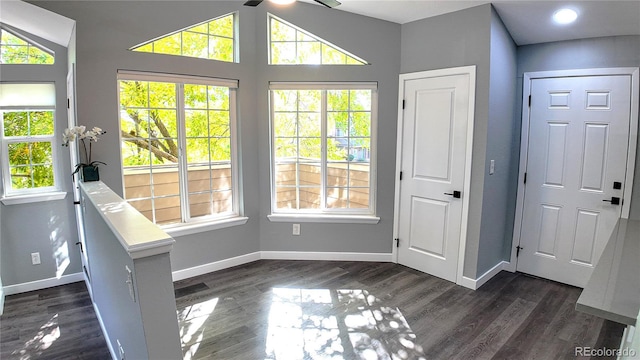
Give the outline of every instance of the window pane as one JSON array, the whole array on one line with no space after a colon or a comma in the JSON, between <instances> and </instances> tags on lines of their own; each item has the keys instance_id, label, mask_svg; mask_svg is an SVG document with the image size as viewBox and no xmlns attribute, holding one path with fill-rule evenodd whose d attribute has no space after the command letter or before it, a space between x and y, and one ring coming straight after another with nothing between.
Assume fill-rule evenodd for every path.
<instances>
[{"instance_id":1,"label":"window pane","mask_svg":"<svg viewBox=\"0 0 640 360\"><path fill-rule=\"evenodd\" d=\"M276 161L284 159L293 158L297 158L297 139L293 138L275 138L275 151Z\"/></svg>"},{"instance_id":2,"label":"window pane","mask_svg":"<svg viewBox=\"0 0 640 360\"><path fill-rule=\"evenodd\" d=\"M286 186L286 185L291 186L295 186L297 183L297 165L289 163L290 164L275 164L275 182L277 187Z\"/></svg>"},{"instance_id":3,"label":"window pane","mask_svg":"<svg viewBox=\"0 0 640 360\"><path fill-rule=\"evenodd\" d=\"M276 187L276 209L298 209L297 202L298 204L297 196L297 192L296 188L288 187Z\"/></svg>"},{"instance_id":4,"label":"window pane","mask_svg":"<svg viewBox=\"0 0 640 360\"><path fill-rule=\"evenodd\" d=\"M207 85L197 85L187 84L184 86L185 108L190 109L207 109Z\"/></svg>"},{"instance_id":5,"label":"window pane","mask_svg":"<svg viewBox=\"0 0 640 360\"><path fill-rule=\"evenodd\" d=\"M190 216L195 217L204 216L213 214L212 207L212 203L211 192L205 192L207 193L191 194L189 196L189 200Z\"/></svg>"},{"instance_id":6,"label":"window pane","mask_svg":"<svg viewBox=\"0 0 640 360\"><path fill-rule=\"evenodd\" d=\"M181 55L181 35L182 34L178 33L173 35L168 36L153 42L153 49L155 53L160 53L174 55Z\"/></svg>"},{"instance_id":7,"label":"window pane","mask_svg":"<svg viewBox=\"0 0 640 360\"><path fill-rule=\"evenodd\" d=\"M233 47L233 39L226 38L214 36L209 36L209 59L213 59L222 61L233 62L234 58Z\"/></svg>"},{"instance_id":8,"label":"window pane","mask_svg":"<svg viewBox=\"0 0 640 360\"><path fill-rule=\"evenodd\" d=\"M350 161L359 161L357 162L364 161L369 162L370 158L369 150L370 148L370 140L367 138L352 138L350 140L349 155Z\"/></svg>"},{"instance_id":9,"label":"window pane","mask_svg":"<svg viewBox=\"0 0 640 360\"><path fill-rule=\"evenodd\" d=\"M346 55L343 53L329 46L322 44L322 64L346 64Z\"/></svg>"},{"instance_id":10,"label":"window pane","mask_svg":"<svg viewBox=\"0 0 640 360\"><path fill-rule=\"evenodd\" d=\"M21 166L17 167L10 167L11 181L11 185L13 189L28 189L33 187L32 184L31 168L28 166Z\"/></svg>"},{"instance_id":11,"label":"window pane","mask_svg":"<svg viewBox=\"0 0 640 360\"><path fill-rule=\"evenodd\" d=\"M136 81L125 81L120 81L120 103L122 108L139 107L144 108L149 106L148 101L148 82Z\"/></svg>"},{"instance_id":12,"label":"window pane","mask_svg":"<svg viewBox=\"0 0 640 360\"><path fill-rule=\"evenodd\" d=\"M287 111L297 111L297 90L274 90L273 93L273 107L276 112Z\"/></svg>"},{"instance_id":13,"label":"window pane","mask_svg":"<svg viewBox=\"0 0 640 360\"><path fill-rule=\"evenodd\" d=\"M23 143L12 143L8 145L9 165L11 166L22 165L26 165L30 164L30 143L25 142Z\"/></svg>"},{"instance_id":14,"label":"window pane","mask_svg":"<svg viewBox=\"0 0 640 360\"><path fill-rule=\"evenodd\" d=\"M297 43L297 64L320 64L321 60L321 54L320 49L321 47L319 42L306 42L302 43Z\"/></svg>"},{"instance_id":15,"label":"window pane","mask_svg":"<svg viewBox=\"0 0 640 360\"><path fill-rule=\"evenodd\" d=\"M371 90L350 90L350 109L353 111L371 111Z\"/></svg>"},{"instance_id":16,"label":"window pane","mask_svg":"<svg viewBox=\"0 0 640 360\"><path fill-rule=\"evenodd\" d=\"M151 221L153 222L154 221L153 216L153 209L152 200L148 199L150 200L128 201L129 205L130 204L137 210L141 213Z\"/></svg>"},{"instance_id":17,"label":"window pane","mask_svg":"<svg viewBox=\"0 0 640 360\"><path fill-rule=\"evenodd\" d=\"M210 161L209 156L210 152L209 145L209 140L206 138L195 139L193 138L188 138L186 141L187 149L186 147L187 160L190 164L195 163L207 163Z\"/></svg>"},{"instance_id":18,"label":"window pane","mask_svg":"<svg viewBox=\"0 0 640 360\"><path fill-rule=\"evenodd\" d=\"M344 111L349 109L349 90L328 90L327 93L327 107L328 111Z\"/></svg>"},{"instance_id":19,"label":"window pane","mask_svg":"<svg viewBox=\"0 0 640 360\"><path fill-rule=\"evenodd\" d=\"M31 145L31 164L50 164L52 157L52 148L50 142L32 142Z\"/></svg>"},{"instance_id":20,"label":"window pane","mask_svg":"<svg viewBox=\"0 0 640 360\"><path fill-rule=\"evenodd\" d=\"M300 189L300 209L319 209L321 205L321 196L320 187L304 187Z\"/></svg>"},{"instance_id":21,"label":"window pane","mask_svg":"<svg viewBox=\"0 0 640 360\"><path fill-rule=\"evenodd\" d=\"M170 197L154 198L153 203L155 210L155 218L157 224L165 224L176 223L181 222L181 211L180 200L179 196L172 196Z\"/></svg>"},{"instance_id":22,"label":"window pane","mask_svg":"<svg viewBox=\"0 0 640 360\"><path fill-rule=\"evenodd\" d=\"M210 86L207 88L208 92L208 105L210 109L223 110L229 110L229 89L225 87Z\"/></svg>"},{"instance_id":23,"label":"window pane","mask_svg":"<svg viewBox=\"0 0 640 360\"><path fill-rule=\"evenodd\" d=\"M177 166L166 166L168 167L155 168L151 176L153 188L153 196L157 197L173 195L180 195L179 182L179 177L178 170Z\"/></svg>"},{"instance_id":24,"label":"window pane","mask_svg":"<svg viewBox=\"0 0 640 360\"><path fill-rule=\"evenodd\" d=\"M211 161L231 161L231 144L229 138L212 138L210 141Z\"/></svg>"},{"instance_id":25,"label":"window pane","mask_svg":"<svg viewBox=\"0 0 640 360\"><path fill-rule=\"evenodd\" d=\"M321 137L321 118L319 113L300 113L298 120L299 136L312 137Z\"/></svg>"},{"instance_id":26,"label":"window pane","mask_svg":"<svg viewBox=\"0 0 640 360\"><path fill-rule=\"evenodd\" d=\"M54 120L53 111L38 111L36 112L30 112L30 123L31 127L30 131L30 135L34 136L37 135L54 135Z\"/></svg>"},{"instance_id":27,"label":"window pane","mask_svg":"<svg viewBox=\"0 0 640 360\"><path fill-rule=\"evenodd\" d=\"M350 121L350 129L349 134L355 137L370 137L371 117L371 112L356 112L352 114Z\"/></svg>"},{"instance_id":28,"label":"window pane","mask_svg":"<svg viewBox=\"0 0 640 360\"><path fill-rule=\"evenodd\" d=\"M152 197L151 190L151 176L148 170L131 168L124 170L124 179L125 199L148 198Z\"/></svg>"},{"instance_id":29,"label":"window pane","mask_svg":"<svg viewBox=\"0 0 640 360\"><path fill-rule=\"evenodd\" d=\"M148 82L149 90L149 106L152 108L176 108L176 88L175 84L158 82Z\"/></svg>"},{"instance_id":30,"label":"window pane","mask_svg":"<svg viewBox=\"0 0 640 360\"><path fill-rule=\"evenodd\" d=\"M349 195L349 208L356 209L365 209L369 207L369 188L350 188Z\"/></svg>"},{"instance_id":31,"label":"window pane","mask_svg":"<svg viewBox=\"0 0 640 360\"><path fill-rule=\"evenodd\" d=\"M205 58L207 57L208 45L208 35L194 32L184 31L182 34L182 55L185 56Z\"/></svg>"},{"instance_id":32,"label":"window pane","mask_svg":"<svg viewBox=\"0 0 640 360\"><path fill-rule=\"evenodd\" d=\"M296 30L275 19L271 18L271 30L270 37L271 41L296 41Z\"/></svg>"},{"instance_id":33,"label":"window pane","mask_svg":"<svg viewBox=\"0 0 640 360\"><path fill-rule=\"evenodd\" d=\"M280 112L274 114L274 131L277 136L284 136L288 137L297 135L297 123L296 113L284 113Z\"/></svg>"},{"instance_id":34,"label":"window pane","mask_svg":"<svg viewBox=\"0 0 640 360\"><path fill-rule=\"evenodd\" d=\"M321 98L322 92L317 90L299 90L298 93L298 111L305 112L319 112L321 105Z\"/></svg>"},{"instance_id":35,"label":"window pane","mask_svg":"<svg viewBox=\"0 0 640 360\"><path fill-rule=\"evenodd\" d=\"M228 111L209 111L209 135L219 137L230 137L230 124L229 117L230 115Z\"/></svg>"},{"instance_id":36,"label":"window pane","mask_svg":"<svg viewBox=\"0 0 640 360\"><path fill-rule=\"evenodd\" d=\"M333 137L337 137L344 136L348 135L347 129L348 129L349 116L349 112L330 112L327 116L327 135Z\"/></svg>"},{"instance_id":37,"label":"window pane","mask_svg":"<svg viewBox=\"0 0 640 360\"><path fill-rule=\"evenodd\" d=\"M300 158L320 160L321 158L321 138L300 138L300 143L299 156Z\"/></svg>"},{"instance_id":38,"label":"window pane","mask_svg":"<svg viewBox=\"0 0 640 360\"><path fill-rule=\"evenodd\" d=\"M271 44L271 62L275 64L295 64L297 60L296 48L296 44L291 42L275 42Z\"/></svg>"},{"instance_id":39,"label":"window pane","mask_svg":"<svg viewBox=\"0 0 640 360\"><path fill-rule=\"evenodd\" d=\"M209 23L209 31L211 35L215 35L229 37L233 37L234 33L234 15L230 13L230 15L214 20Z\"/></svg>"},{"instance_id":40,"label":"window pane","mask_svg":"<svg viewBox=\"0 0 640 360\"><path fill-rule=\"evenodd\" d=\"M370 165L366 163L359 163L350 165L349 178L349 186L354 187L362 187L369 188L370 184Z\"/></svg>"},{"instance_id":41,"label":"window pane","mask_svg":"<svg viewBox=\"0 0 640 360\"><path fill-rule=\"evenodd\" d=\"M349 195L349 189L342 187L328 187L327 190L327 194L326 203L328 208L347 208Z\"/></svg>"},{"instance_id":42,"label":"window pane","mask_svg":"<svg viewBox=\"0 0 640 360\"><path fill-rule=\"evenodd\" d=\"M27 136L29 127L28 126L28 117L27 112L4 112L3 115L4 132L4 136Z\"/></svg>"},{"instance_id":43,"label":"window pane","mask_svg":"<svg viewBox=\"0 0 640 360\"><path fill-rule=\"evenodd\" d=\"M208 132L208 117L207 119L208 112L205 110L185 110L185 118L186 136L189 137L203 136L207 136Z\"/></svg>"},{"instance_id":44,"label":"window pane","mask_svg":"<svg viewBox=\"0 0 640 360\"><path fill-rule=\"evenodd\" d=\"M8 150L10 174L12 186L13 189L27 189L54 186L54 175L52 161L52 147L50 142L38 141L40 142L30 142L12 143L8 144Z\"/></svg>"}]
</instances>

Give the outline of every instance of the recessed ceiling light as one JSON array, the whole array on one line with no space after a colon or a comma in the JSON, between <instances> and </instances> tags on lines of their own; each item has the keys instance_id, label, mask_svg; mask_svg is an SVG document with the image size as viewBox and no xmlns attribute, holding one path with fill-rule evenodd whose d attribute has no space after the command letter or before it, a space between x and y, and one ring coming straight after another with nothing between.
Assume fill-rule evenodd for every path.
<instances>
[{"instance_id":1,"label":"recessed ceiling light","mask_svg":"<svg viewBox=\"0 0 640 360\"><path fill-rule=\"evenodd\" d=\"M556 23L561 24L568 24L574 22L577 18L578 15L576 11L575 11L571 9L566 8L556 11L553 15L553 19Z\"/></svg>"},{"instance_id":2,"label":"recessed ceiling light","mask_svg":"<svg viewBox=\"0 0 640 360\"><path fill-rule=\"evenodd\" d=\"M293 3L297 0L269 0L273 3L280 5L288 5Z\"/></svg>"}]
</instances>

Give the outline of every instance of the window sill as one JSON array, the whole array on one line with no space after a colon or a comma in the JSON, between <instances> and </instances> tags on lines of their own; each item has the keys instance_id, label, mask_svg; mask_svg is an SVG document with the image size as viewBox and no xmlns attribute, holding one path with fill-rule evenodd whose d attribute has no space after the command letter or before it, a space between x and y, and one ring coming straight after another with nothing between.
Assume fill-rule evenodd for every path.
<instances>
[{"instance_id":1,"label":"window sill","mask_svg":"<svg viewBox=\"0 0 640 360\"><path fill-rule=\"evenodd\" d=\"M247 217L239 216L235 217L212 221L190 223L168 226L162 228L165 232L173 237L177 237L226 228L246 224L249 218Z\"/></svg>"},{"instance_id":2,"label":"window sill","mask_svg":"<svg viewBox=\"0 0 640 360\"><path fill-rule=\"evenodd\" d=\"M335 223L358 224L378 224L381 218L371 215L342 215L308 214L271 214L266 217L272 222L297 222L320 223Z\"/></svg>"},{"instance_id":3,"label":"window sill","mask_svg":"<svg viewBox=\"0 0 640 360\"><path fill-rule=\"evenodd\" d=\"M65 198L68 192L56 191L55 192L39 193L35 194L21 195L10 196L2 197L0 200L4 205L13 205L30 203L50 201L56 200L60 200Z\"/></svg>"}]
</instances>

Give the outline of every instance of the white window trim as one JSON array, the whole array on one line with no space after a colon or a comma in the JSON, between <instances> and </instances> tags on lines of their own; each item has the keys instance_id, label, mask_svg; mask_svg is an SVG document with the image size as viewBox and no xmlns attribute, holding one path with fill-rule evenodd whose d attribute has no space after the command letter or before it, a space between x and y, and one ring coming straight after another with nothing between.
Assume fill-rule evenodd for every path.
<instances>
[{"instance_id":1,"label":"white window trim","mask_svg":"<svg viewBox=\"0 0 640 360\"><path fill-rule=\"evenodd\" d=\"M341 65L347 65L345 64L319 64L297 63L273 63L272 61L271 46L273 42L271 38L271 19L273 19L295 29L295 30L304 34L309 37L313 38L320 43L328 46L352 58L361 62L361 65L370 65L370 63L362 58L332 43L297 26L270 13L267 13L267 25L268 47L268 64L271 65L281 66L298 65L309 65L316 66L320 65L324 66ZM295 43L297 44L298 40L296 39Z\"/></svg>"},{"instance_id":2,"label":"white window trim","mask_svg":"<svg viewBox=\"0 0 640 360\"><path fill-rule=\"evenodd\" d=\"M269 86L270 116L270 178L271 200L271 214L267 216L271 222L320 222L343 223L378 223L380 218L376 216L377 168L377 133L378 99L377 82L355 82L351 83L343 82L270 82ZM369 209L324 209L316 210L276 209L276 185L274 180L275 158L274 150L275 136L273 126L274 112L273 105L273 90L360 90L367 89L372 90L372 98L370 140L371 145L370 154L370 168ZM321 116L326 125L326 109L324 103ZM323 194L326 187L324 175L322 181ZM326 132L323 124L323 144L326 139ZM323 153L323 168L327 163ZM323 103L327 101L323 97Z\"/></svg>"},{"instance_id":3,"label":"white window trim","mask_svg":"<svg viewBox=\"0 0 640 360\"><path fill-rule=\"evenodd\" d=\"M241 182L239 170L240 163L238 155L237 110L237 92L239 81L231 79L212 78L184 75L131 71L118 71L117 81L125 80L159 82L172 82L178 85L193 84L227 87L230 89L229 109L234 109L233 118L230 122L231 140L231 158L233 213L229 214L216 215L190 218L185 222L169 224L157 224L171 236L181 236L241 225L245 224L249 219L243 215L244 211L241 201ZM183 173L186 169L186 164L181 153L178 168L181 180L180 192L181 204L185 201L182 195L187 184L182 181ZM178 113L178 128L181 129L184 124L184 106L176 109ZM122 171L123 195L125 192L124 171ZM178 134L179 143L184 147L183 138ZM124 170L122 163L122 154L120 150L120 162L121 170ZM120 105L120 91L118 91L118 108ZM122 142L121 130L118 141ZM183 94L178 94L177 98L182 98ZM186 210L183 205L183 218ZM120 119L118 123L120 130Z\"/></svg>"},{"instance_id":4,"label":"white window trim","mask_svg":"<svg viewBox=\"0 0 640 360\"><path fill-rule=\"evenodd\" d=\"M154 42L163 38L167 37L186 31L189 29L229 16L233 16L233 55L233 59L232 63L240 63L239 54L239 11L235 11L195 24L194 24L176 31L162 35L129 48L130 51L134 51L138 48ZM193 58L226 62L221 60L182 55L173 55L174 56L189 57ZM163 53L149 52L153 54L157 54L172 55ZM208 36L216 36L210 34Z\"/></svg>"},{"instance_id":5,"label":"white window trim","mask_svg":"<svg viewBox=\"0 0 640 360\"><path fill-rule=\"evenodd\" d=\"M55 104L55 84L50 82L34 83L32 84L35 86L43 85L52 86L53 96L45 102L51 101L51 104L43 105L33 105L31 100L24 100L30 105L17 105L15 99L10 97L0 96L0 114L4 111L22 111L27 112L40 110L53 112L54 133L50 135L43 135L11 137L6 138L4 135L4 121L0 117L0 135L2 151L2 165L0 168L0 172L2 176L2 190L0 200L4 205L10 205L63 199L67 194L64 192L60 183L61 176L58 164L59 154L59 149L56 133L57 110ZM12 189L9 161L8 146L10 143L21 142L39 142L37 141L50 142L52 147L51 160L53 171L53 186L37 188L19 189ZM13 84L19 85L23 84L27 85L31 85L32 83L0 83L11 86ZM20 95L28 96L28 92L24 93L21 91Z\"/></svg>"}]
</instances>

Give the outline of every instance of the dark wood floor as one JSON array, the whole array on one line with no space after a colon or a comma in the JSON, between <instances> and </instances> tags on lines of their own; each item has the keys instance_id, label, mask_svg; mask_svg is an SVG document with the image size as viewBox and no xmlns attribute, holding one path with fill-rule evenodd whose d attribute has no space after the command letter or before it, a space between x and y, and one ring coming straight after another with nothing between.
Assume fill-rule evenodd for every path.
<instances>
[{"instance_id":1,"label":"dark wood floor","mask_svg":"<svg viewBox=\"0 0 640 360\"><path fill-rule=\"evenodd\" d=\"M272 359L573 359L575 346L618 348L622 334L622 325L574 311L580 289L515 273L502 272L475 292L400 265L387 263L300 261L263 260L174 283L185 359L263 360ZM83 283L78 283L45 290L7 297L4 314L0 319L0 359L107 359L109 355Z\"/></svg>"}]
</instances>

